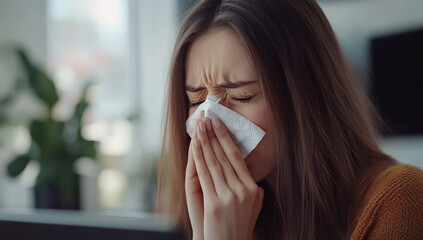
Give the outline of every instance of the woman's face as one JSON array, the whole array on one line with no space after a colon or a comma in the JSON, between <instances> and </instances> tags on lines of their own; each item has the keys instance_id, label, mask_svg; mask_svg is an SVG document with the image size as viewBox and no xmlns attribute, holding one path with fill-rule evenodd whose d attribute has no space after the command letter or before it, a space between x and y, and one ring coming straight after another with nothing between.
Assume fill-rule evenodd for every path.
<instances>
[{"instance_id":1,"label":"woman's face","mask_svg":"<svg viewBox=\"0 0 423 240\"><path fill-rule=\"evenodd\" d=\"M261 89L258 75L254 65L248 57L247 51L235 35L227 29L223 29L202 35L193 42L188 52L186 67L186 78L185 82L187 95L191 104L189 115L193 114L197 106L205 100L208 94L214 95L225 96L219 103L240 114L257 125L265 131L266 135L254 150L249 154L245 160L247 166L254 180L258 182L270 176L273 171L275 164L275 157L274 145L271 140L273 131L269 113L267 109L266 103Z\"/></svg>"}]
</instances>

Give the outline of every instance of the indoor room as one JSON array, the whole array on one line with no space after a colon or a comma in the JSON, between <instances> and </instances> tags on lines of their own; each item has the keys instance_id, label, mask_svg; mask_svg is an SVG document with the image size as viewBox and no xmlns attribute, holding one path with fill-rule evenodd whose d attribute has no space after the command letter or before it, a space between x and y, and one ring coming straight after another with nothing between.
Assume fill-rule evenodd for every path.
<instances>
[{"instance_id":1,"label":"indoor room","mask_svg":"<svg viewBox=\"0 0 423 240\"><path fill-rule=\"evenodd\" d=\"M50 0L0 0L0 239L227 239L373 239L377 236L389 236L396 240L395 230L407 239L423 239L423 197L423 0ZM388 215L378 214L385 222L368 216L369 211L380 211L384 205ZM392 193L392 202L376 202ZM368 202L379 204L375 210Z\"/></svg>"}]
</instances>

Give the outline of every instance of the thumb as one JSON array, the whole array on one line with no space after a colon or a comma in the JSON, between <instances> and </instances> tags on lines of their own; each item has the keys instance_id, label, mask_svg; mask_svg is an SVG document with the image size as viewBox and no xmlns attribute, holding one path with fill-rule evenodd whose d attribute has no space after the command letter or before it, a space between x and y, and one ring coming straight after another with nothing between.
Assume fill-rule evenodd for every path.
<instances>
[{"instance_id":1,"label":"thumb","mask_svg":"<svg viewBox=\"0 0 423 240\"><path fill-rule=\"evenodd\" d=\"M264 189L260 187L259 188L255 197L254 206L253 204L251 221L249 227L250 235L253 236L255 226L261 211L263 203L264 195Z\"/></svg>"},{"instance_id":2,"label":"thumb","mask_svg":"<svg viewBox=\"0 0 423 240\"><path fill-rule=\"evenodd\" d=\"M258 192L256 195L255 204L254 208L256 209L254 210L257 216L258 216L262 208L264 197L264 195L265 193L263 188L259 187Z\"/></svg>"}]
</instances>

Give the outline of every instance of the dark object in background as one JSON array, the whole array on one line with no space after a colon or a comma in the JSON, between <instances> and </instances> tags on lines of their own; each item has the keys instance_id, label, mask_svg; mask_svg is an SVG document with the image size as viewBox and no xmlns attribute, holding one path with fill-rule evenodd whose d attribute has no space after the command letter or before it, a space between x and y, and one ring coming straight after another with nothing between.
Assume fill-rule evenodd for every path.
<instances>
[{"instance_id":1,"label":"dark object in background","mask_svg":"<svg viewBox=\"0 0 423 240\"><path fill-rule=\"evenodd\" d=\"M129 240L184 240L183 236L177 225L169 219L159 218L152 215L128 216L119 216L95 214L95 213L63 211L47 211L21 211L17 212L11 211L0 211L0 233L1 239L16 240L26 239L37 240L54 240L58 239L65 240L95 240L99 239L104 240L118 240L122 239Z\"/></svg>"},{"instance_id":2,"label":"dark object in background","mask_svg":"<svg viewBox=\"0 0 423 240\"><path fill-rule=\"evenodd\" d=\"M383 133L383 135L412 135L423 134L423 28L420 29L387 36L383 36L372 39L371 44L371 59L373 75L372 78L372 93L374 102L378 108L388 128Z\"/></svg>"},{"instance_id":3,"label":"dark object in background","mask_svg":"<svg viewBox=\"0 0 423 240\"><path fill-rule=\"evenodd\" d=\"M68 183L68 188L74 188L69 191L74 195L69 196L68 199L64 199L61 194L61 185L48 182L34 185L34 199L35 203L34 207L38 209L54 209L77 210L81 209L80 201L80 197L79 176L75 173L69 173L75 176L69 179L73 183Z\"/></svg>"}]
</instances>

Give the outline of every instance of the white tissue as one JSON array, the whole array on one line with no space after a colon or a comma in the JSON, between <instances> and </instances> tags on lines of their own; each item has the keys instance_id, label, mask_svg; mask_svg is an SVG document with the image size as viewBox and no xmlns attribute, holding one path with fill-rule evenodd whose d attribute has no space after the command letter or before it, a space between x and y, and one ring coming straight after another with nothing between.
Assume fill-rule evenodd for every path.
<instances>
[{"instance_id":1,"label":"white tissue","mask_svg":"<svg viewBox=\"0 0 423 240\"><path fill-rule=\"evenodd\" d=\"M218 118L226 127L232 135L233 139L235 143L238 147L242 155L243 159L252 151L258 144L264 136L265 132L259 127L241 115L218 103L219 101L219 97L213 96L208 96L204 103L198 106L195 112L190 116L186 122L187 133L192 137L195 131L196 124L196 120L200 118L201 111L205 111L205 117L212 119Z\"/></svg>"}]
</instances>

